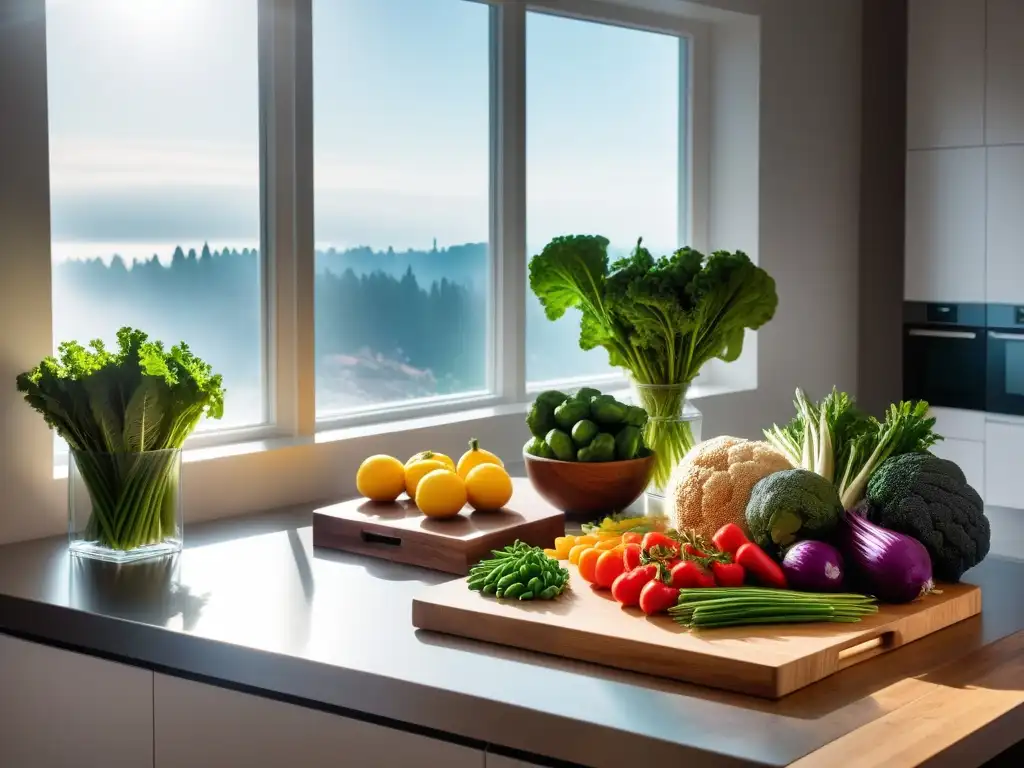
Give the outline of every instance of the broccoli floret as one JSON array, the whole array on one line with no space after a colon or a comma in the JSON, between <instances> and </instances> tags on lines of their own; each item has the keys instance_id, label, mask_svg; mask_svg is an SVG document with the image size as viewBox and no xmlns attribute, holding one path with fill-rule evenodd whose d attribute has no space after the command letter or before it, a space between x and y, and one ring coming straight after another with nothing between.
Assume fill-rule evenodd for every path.
<instances>
[{"instance_id":1,"label":"broccoli floret","mask_svg":"<svg viewBox=\"0 0 1024 768\"><path fill-rule=\"evenodd\" d=\"M934 575L941 580L957 582L965 571L981 562L988 553L990 545L990 525L984 513L984 504L978 493L967 483L962 471L956 464L927 453L911 453L890 458L882 464L869 480L866 496L870 504L869 518L881 526L912 536L923 543L931 556Z\"/></svg>"},{"instance_id":2,"label":"broccoli floret","mask_svg":"<svg viewBox=\"0 0 1024 768\"><path fill-rule=\"evenodd\" d=\"M781 556L783 549L800 539L828 539L836 529L843 511L837 492L832 483L816 473L801 469L790 469L769 474L754 485L745 512L746 521L751 533L751 539L772 556Z\"/></svg>"}]
</instances>

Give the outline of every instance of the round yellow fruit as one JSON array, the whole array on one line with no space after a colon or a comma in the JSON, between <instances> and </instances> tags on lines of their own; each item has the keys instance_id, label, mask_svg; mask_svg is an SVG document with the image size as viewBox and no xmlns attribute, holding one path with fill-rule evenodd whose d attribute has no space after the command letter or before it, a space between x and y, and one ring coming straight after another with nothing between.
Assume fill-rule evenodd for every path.
<instances>
[{"instance_id":1,"label":"round yellow fruit","mask_svg":"<svg viewBox=\"0 0 1024 768\"><path fill-rule=\"evenodd\" d=\"M420 480L416 490L415 503L422 513L427 516L443 518L457 516L466 503L467 498L465 483L458 475L446 469L437 469L428 473Z\"/></svg>"},{"instance_id":2,"label":"round yellow fruit","mask_svg":"<svg viewBox=\"0 0 1024 768\"><path fill-rule=\"evenodd\" d=\"M416 462L424 460L432 460L439 461L446 465L453 473L456 469L454 461L448 455L438 452L428 450L417 453L406 462L406 468Z\"/></svg>"},{"instance_id":3,"label":"round yellow fruit","mask_svg":"<svg viewBox=\"0 0 1024 768\"><path fill-rule=\"evenodd\" d=\"M373 455L363 461L357 472L356 484L359 493L371 500L380 502L393 501L405 490L405 468L399 460L391 456L385 455Z\"/></svg>"},{"instance_id":4,"label":"round yellow fruit","mask_svg":"<svg viewBox=\"0 0 1024 768\"><path fill-rule=\"evenodd\" d=\"M490 463L485 463L477 466L468 473L465 482L468 502L475 510L498 510L504 507L512 497L513 487L511 479L507 471L501 465Z\"/></svg>"},{"instance_id":5,"label":"round yellow fruit","mask_svg":"<svg viewBox=\"0 0 1024 768\"><path fill-rule=\"evenodd\" d=\"M503 466L502 460L497 456L491 452L480 448L478 439L474 438L469 441L469 450L463 454L458 463L457 468L457 472L459 476L465 479L472 470L479 465L488 463Z\"/></svg>"},{"instance_id":6,"label":"round yellow fruit","mask_svg":"<svg viewBox=\"0 0 1024 768\"><path fill-rule=\"evenodd\" d=\"M406 465L405 470L405 488L406 492L411 499L415 499L417 487L421 479L431 471L440 470L451 472L454 471L441 461L432 459L423 459Z\"/></svg>"}]
</instances>

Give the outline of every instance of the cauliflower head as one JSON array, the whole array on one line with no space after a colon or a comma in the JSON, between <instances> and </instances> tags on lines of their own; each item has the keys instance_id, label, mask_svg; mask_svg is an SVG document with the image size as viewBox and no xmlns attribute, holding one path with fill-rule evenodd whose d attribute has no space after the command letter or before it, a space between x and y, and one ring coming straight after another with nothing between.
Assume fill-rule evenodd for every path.
<instances>
[{"instance_id":1,"label":"cauliflower head","mask_svg":"<svg viewBox=\"0 0 1024 768\"><path fill-rule=\"evenodd\" d=\"M767 475L792 468L790 461L767 443L728 436L720 436L704 441L690 450L673 472L668 489L668 498L673 506L671 512L676 529L692 529L708 539L722 526L729 522L736 523L749 536L745 513L753 486Z\"/></svg>"}]
</instances>

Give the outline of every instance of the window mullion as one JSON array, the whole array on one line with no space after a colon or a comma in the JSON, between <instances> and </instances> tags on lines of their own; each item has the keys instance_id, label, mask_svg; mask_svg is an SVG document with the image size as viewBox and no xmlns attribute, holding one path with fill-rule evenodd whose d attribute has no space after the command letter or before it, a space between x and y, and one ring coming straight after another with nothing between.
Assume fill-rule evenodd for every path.
<instances>
[{"instance_id":1,"label":"window mullion","mask_svg":"<svg viewBox=\"0 0 1024 768\"><path fill-rule=\"evenodd\" d=\"M495 308L492 341L496 391L501 398L510 402L520 402L526 399L525 329L526 271L526 219L525 50L526 16L525 5L518 3L505 3L492 8L492 118L491 122L492 150L492 192L493 304Z\"/></svg>"},{"instance_id":2,"label":"window mullion","mask_svg":"<svg viewBox=\"0 0 1024 768\"><path fill-rule=\"evenodd\" d=\"M263 158L263 242L266 307L265 322L270 419L282 434L311 435L315 431L314 288L312 161L312 21L311 0L260 0L261 53L261 95Z\"/></svg>"}]
</instances>

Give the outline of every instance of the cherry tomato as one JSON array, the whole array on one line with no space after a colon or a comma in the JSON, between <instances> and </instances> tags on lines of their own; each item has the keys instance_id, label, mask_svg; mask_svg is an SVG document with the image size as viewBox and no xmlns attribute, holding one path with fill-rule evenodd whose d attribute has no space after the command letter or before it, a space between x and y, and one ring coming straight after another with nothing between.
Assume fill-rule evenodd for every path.
<instances>
[{"instance_id":1,"label":"cherry tomato","mask_svg":"<svg viewBox=\"0 0 1024 768\"><path fill-rule=\"evenodd\" d=\"M734 556L739 548L749 541L740 526L735 523L727 523L720 528L714 535L712 539L715 545L722 551Z\"/></svg>"},{"instance_id":2,"label":"cherry tomato","mask_svg":"<svg viewBox=\"0 0 1024 768\"><path fill-rule=\"evenodd\" d=\"M610 588L617 577L625 572L625 567L622 554L614 550L602 552L596 563L594 573L595 577L594 582L598 587L606 589Z\"/></svg>"},{"instance_id":3,"label":"cherry tomato","mask_svg":"<svg viewBox=\"0 0 1024 768\"><path fill-rule=\"evenodd\" d=\"M712 572L717 585L723 587L738 587L744 585L745 575L745 571L743 567L737 563L728 563L714 562L712 565Z\"/></svg>"},{"instance_id":4,"label":"cherry tomato","mask_svg":"<svg viewBox=\"0 0 1024 768\"><path fill-rule=\"evenodd\" d=\"M596 566L598 560L604 552L603 551L592 548L584 551L579 557L578 568L580 576L586 581L590 583L595 583L596 577Z\"/></svg>"},{"instance_id":5,"label":"cherry tomato","mask_svg":"<svg viewBox=\"0 0 1024 768\"><path fill-rule=\"evenodd\" d=\"M631 571L625 572L615 579L611 588L612 596L621 604L625 606L635 606L639 604L640 596L642 590L646 584L657 576L657 566L651 564L649 565L641 566Z\"/></svg>"},{"instance_id":6,"label":"cherry tomato","mask_svg":"<svg viewBox=\"0 0 1024 768\"><path fill-rule=\"evenodd\" d=\"M715 580L712 574L694 561L684 560L675 565L671 571L671 582L674 587L680 588L715 587Z\"/></svg>"},{"instance_id":7,"label":"cherry tomato","mask_svg":"<svg viewBox=\"0 0 1024 768\"><path fill-rule=\"evenodd\" d=\"M643 539L643 534L632 532L627 532L622 534L622 544L641 544Z\"/></svg>"},{"instance_id":8,"label":"cherry tomato","mask_svg":"<svg viewBox=\"0 0 1024 768\"><path fill-rule=\"evenodd\" d=\"M586 542L588 543L576 544L570 548L568 559L571 564L577 565L580 557L583 552L593 547L592 543Z\"/></svg>"},{"instance_id":9,"label":"cherry tomato","mask_svg":"<svg viewBox=\"0 0 1024 768\"><path fill-rule=\"evenodd\" d=\"M642 540L641 545L643 549L648 551L655 547L663 547L671 550L677 554L679 551L679 543L661 532L652 531L645 534Z\"/></svg>"},{"instance_id":10,"label":"cherry tomato","mask_svg":"<svg viewBox=\"0 0 1024 768\"><path fill-rule=\"evenodd\" d=\"M640 545L635 543L625 544L622 554L622 557L625 571L630 571L640 566L641 554L642 551Z\"/></svg>"},{"instance_id":11,"label":"cherry tomato","mask_svg":"<svg viewBox=\"0 0 1024 768\"><path fill-rule=\"evenodd\" d=\"M653 615L665 612L670 607L676 604L680 590L657 579L653 579L642 588L639 599L639 606L646 615Z\"/></svg>"}]
</instances>

